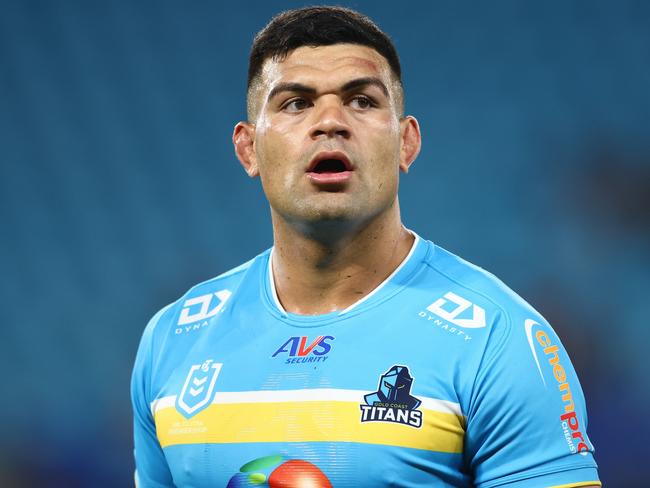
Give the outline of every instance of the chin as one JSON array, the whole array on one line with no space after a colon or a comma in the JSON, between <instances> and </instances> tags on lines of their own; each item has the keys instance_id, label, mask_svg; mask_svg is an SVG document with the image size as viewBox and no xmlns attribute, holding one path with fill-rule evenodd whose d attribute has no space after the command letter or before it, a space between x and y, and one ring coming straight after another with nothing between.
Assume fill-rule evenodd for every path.
<instances>
[{"instance_id":1,"label":"chin","mask_svg":"<svg viewBox=\"0 0 650 488\"><path fill-rule=\"evenodd\" d=\"M332 208L326 208L324 209L316 209L311 212L302 215L299 219L307 225L330 224L337 224L355 220L355 216L353 212L348 209Z\"/></svg>"},{"instance_id":2,"label":"chin","mask_svg":"<svg viewBox=\"0 0 650 488\"><path fill-rule=\"evenodd\" d=\"M290 212L284 213L285 220L308 235L322 235L328 233L336 234L354 225L359 220L358 209L349 206L337 205L318 206L305 206Z\"/></svg>"},{"instance_id":3,"label":"chin","mask_svg":"<svg viewBox=\"0 0 650 488\"><path fill-rule=\"evenodd\" d=\"M317 202L320 203L306 208L310 220L317 221L341 221L356 220L364 213L358 202L354 202L347 198L338 199L334 198L326 202Z\"/></svg>"},{"instance_id":4,"label":"chin","mask_svg":"<svg viewBox=\"0 0 650 488\"><path fill-rule=\"evenodd\" d=\"M333 193L318 195L318 198L309 198L302 201L294 201L291 206L285 214L291 216L290 220L315 223L322 221L337 221L354 219L360 210L358 202L355 202L349 195Z\"/></svg>"}]
</instances>

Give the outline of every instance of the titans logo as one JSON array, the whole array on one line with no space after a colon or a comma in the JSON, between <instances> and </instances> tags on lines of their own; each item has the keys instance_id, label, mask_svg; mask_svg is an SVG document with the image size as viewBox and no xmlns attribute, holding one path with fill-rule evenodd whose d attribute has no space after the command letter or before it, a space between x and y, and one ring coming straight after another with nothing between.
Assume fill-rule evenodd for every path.
<instances>
[{"instance_id":1,"label":"titans logo","mask_svg":"<svg viewBox=\"0 0 650 488\"><path fill-rule=\"evenodd\" d=\"M418 428L422 426L422 412L416 409L422 402L410 393L414 378L410 374L407 366L395 365L380 377L377 391L364 396L365 404L360 404L361 414L361 422L369 422L374 421L398 423Z\"/></svg>"}]
</instances>

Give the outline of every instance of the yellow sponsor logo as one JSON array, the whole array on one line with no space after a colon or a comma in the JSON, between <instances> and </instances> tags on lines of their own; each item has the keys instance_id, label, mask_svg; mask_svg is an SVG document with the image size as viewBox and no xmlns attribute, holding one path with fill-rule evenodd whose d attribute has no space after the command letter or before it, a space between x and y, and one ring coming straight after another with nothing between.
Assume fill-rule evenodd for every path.
<instances>
[{"instance_id":1,"label":"yellow sponsor logo","mask_svg":"<svg viewBox=\"0 0 650 488\"><path fill-rule=\"evenodd\" d=\"M578 418L576 414L571 387L567 380L566 372L560 361L558 352L559 348L557 345L553 344L548 334L542 330L538 330L535 335L538 342L544 348L543 351L547 358L549 364L552 368L553 375L558 384L558 388L562 395L561 398L564 405L564 413L560 416L560 420L569 449L573 452L588 452L589 449L581 432ZM577 441L577 448L575 444Z\"/></svg>"}]
</instances>

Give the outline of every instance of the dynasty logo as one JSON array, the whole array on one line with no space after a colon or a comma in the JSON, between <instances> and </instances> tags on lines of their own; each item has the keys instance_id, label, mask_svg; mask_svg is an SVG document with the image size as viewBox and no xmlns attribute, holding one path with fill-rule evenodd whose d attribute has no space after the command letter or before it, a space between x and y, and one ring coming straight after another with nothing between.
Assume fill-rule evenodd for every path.
<instances>
[{"instance_id":1,"label":"dynasty logo","mask_svg":"<svg viewBox=\"0 0 650 488\"><path fill-rule=\"evenodd\" d=\"M230 290L225 289L213 293L191 298L184 302L180 314L174 334L178 335L200 330L210 324L209 319L217 315L218 313L223 312L225 304L232 294Z\"/></svg>"},{"instance_id":2,"label":"dynasty logo","mask_svg":"<svg viewBox=\"0 0 650 488\"><path fill-rule=\"evenodd\" d=\"M306 363L319 362L324 362L328 358L327 354L330 352L332 345L327 341L333 341L335 338L329 335L322 335L310 342L307 336L298 336L290 338L278 348L272 356L272 358L282 355L287 354L288 356L285 361L286 364Z\"/></svg>"},{"instance_id":3,"label":"dynasty logo","mask_svg":"<svg viewBox=\"0 0 650 488\"><path fill-rule=\"evenodd\" d=\"M409 373L408 366L394 365L384 374L380 378L377 391L364 396L365 404L360 404L361 414L361 422L371 422L376 421L398 423L418 428L422 426L422 412L416 409L422 402L410 394L412 384L414 379Z\"/></svg>"}]
</instances>

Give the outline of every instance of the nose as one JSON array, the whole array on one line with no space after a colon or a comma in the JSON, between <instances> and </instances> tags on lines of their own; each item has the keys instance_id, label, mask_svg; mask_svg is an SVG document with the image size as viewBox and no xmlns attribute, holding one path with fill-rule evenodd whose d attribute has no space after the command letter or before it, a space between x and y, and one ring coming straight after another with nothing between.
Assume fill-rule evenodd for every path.
<instances>
[{"instance_id":1,"label":"nose","mask_svg":"<svg viewBox=\"0 0 650 488\"><path fill-rule=\"evenodd\" d=\"M315 119L310 131L312 139L341 137L347 140L350 136L350 128L345 117L344 107L338 97L332 96L324 96L316 110L313 111Z\"/></svg>"}]
</instances>

